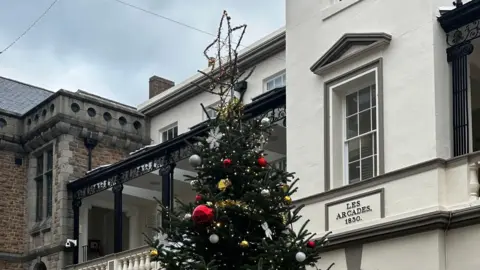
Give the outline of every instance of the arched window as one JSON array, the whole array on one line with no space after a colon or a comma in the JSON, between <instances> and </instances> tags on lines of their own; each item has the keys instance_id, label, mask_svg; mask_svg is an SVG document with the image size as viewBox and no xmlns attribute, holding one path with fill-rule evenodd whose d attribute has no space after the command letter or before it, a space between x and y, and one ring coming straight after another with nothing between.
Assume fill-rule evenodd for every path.
<instances>
[{"instance_id":1,"label":"arched window","mask_svg":"<svg viewBox=\"0 0 480 270\"><path fill-rule=\"evenodd\" d=\"M34 270L47 270L47 268L44 262L40 261L41 262L36 263L34 267Z\"/></svg>"}]
</instances>

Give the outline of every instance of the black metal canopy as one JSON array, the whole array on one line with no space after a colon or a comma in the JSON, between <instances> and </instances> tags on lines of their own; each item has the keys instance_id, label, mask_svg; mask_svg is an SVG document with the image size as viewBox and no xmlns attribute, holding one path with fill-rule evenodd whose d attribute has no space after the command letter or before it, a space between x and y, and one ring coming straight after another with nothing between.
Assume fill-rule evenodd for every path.
<instances>
[{"instance_id":1,"label":"black metal canopy","mask_svg":"<svg viewBox=\"0 0 480 270\"><path fill-rule=\"evenodd\" d=\"M191 146L199 136L204 136L208 131L207 120L190 128L190 131L182 134L175 138L160 144L146 148L142 151L135 153L123 160L109 166L95 170L72 182L67 184L67 188L73 192L74 199L81 199L108 189L117 184L122 184L138 177L156 170L170 169L170 165L187 158L193 154ZM248 119L267 116L271 118L272 123L286 118L285 106L286 98L286 87L281 87L267 92L253 99L252 102L245 105L245 114Z\"/></svg>"},{"instance_id":2,"label":"black metal canopy","mask_svg":"<svg viewBox=\"0 0 480 270\"><path fill-rule=\"evenodd\" d=\"M439 17L438 20L441 26L447 33L451 31L459 28L463 26L476 20L480 19L480 0L473 0L467 3L459 5L457 4L456 8L446 12Z\"/></svg>"}]
</instances>

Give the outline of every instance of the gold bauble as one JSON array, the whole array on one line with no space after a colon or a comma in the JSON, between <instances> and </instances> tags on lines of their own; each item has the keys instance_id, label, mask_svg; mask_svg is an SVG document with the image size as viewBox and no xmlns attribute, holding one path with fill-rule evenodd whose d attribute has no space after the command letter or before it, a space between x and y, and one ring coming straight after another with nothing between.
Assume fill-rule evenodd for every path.
<instances>
[{"instance_id":1,"label":"gold bauble","mask_svg":"<svg viewBox=\"0 0 480 270\"><path fill-rule=\"evenodd\" d=\"M241 246L239 247L246 248L250 245L249 244L246 240L242 240L244 241L241 241L239 245Z\"/></svg>"},{"instance_id":2,"label":"gold bauble","mask_svg":"<svg viewBox=\"0 0 480 270\"><path fill-rule=\"evenodd\" d=\"M218 189L221 191L223 191L231 185L231 184L230 180L226 179L221 179L217 184Z\"/></svg>"},{"instance_id":3,"label":"gold bauble","mask_svg":"<svg viewBox=\"0 0 480 270\"><path fill-rule=\"evenodd\" d=\"M150 256L153 257L159 256L158 255L158 250L156 249L152 249L150 252Z\"/></svg>"},{"instance_id":4,"label":"gold bauble","mask_svg":"<svg viewBox=\"0 0 480 270\"><path fill-rule=\"evenodd\" d=\"M290 187L286 184L282 185L282 188L283 192L286 192L284 193L288 192L289 188Z\"/></svg>"},{"instance_id":5,"label":"gold bauble","mask_svg":"<svg viewBox=\"0 0 480 270\"><path fill-rule=\"evenodd\" d=\"M284 200L287 204L289 204L293 201L292 200L290 196L286 196L285 195Z\"/></svg>"}]
</instances>

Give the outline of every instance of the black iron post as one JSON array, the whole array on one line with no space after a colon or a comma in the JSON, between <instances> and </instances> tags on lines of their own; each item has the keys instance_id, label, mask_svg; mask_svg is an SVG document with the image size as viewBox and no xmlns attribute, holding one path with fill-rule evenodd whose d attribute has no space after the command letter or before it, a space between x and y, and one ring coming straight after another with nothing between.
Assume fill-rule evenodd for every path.
<instances>
[{"instance_id":1,"label":"black iron post","mask_svg":"<svg viewBox=\"0 0 480 270\"><path fill-rule=\"evenodd\" d=\"M469 153L470 149L469 105L468 90L469 75L468 74L468 57L473 51L473 45L469 42L464 42L447 49L447 60L451 62L452 74L452 103L453 153L454 156L459 156Z\"/></svg>"},{"instance_id":2,"label":"black iron post","mask_svg":"<svg viewBox=\"0 0 480 270\"><path fill-rule=\"evenodd\" d=\"M174 202L174 170L176 166L175 162L171 164L167 165L165 169L160 171L162 175L162 204L170 210L173 208ZM163 212L162 215L162 227L166 227L167 225L166 221L170 218L169 217L167 213Z\"/></svg>"},{"instance_id":3,"label":"black iron post","mask_svg":"<svg viewBox=\"0 0 480 270\"><path fill-rule=\"evenodd\" d=\"M112 190L114 194L114 253L121 252L123 249L122 236L123 238L122 230L123 232L123 226L122 221L123 221L122 198L123 185L122 183L118 183L112 187Z\"/></svg>"},{"instance_id":4,"label":"black iron post","mask_svg":"<svg viewBox=\"0 0 480 270\"><path fill-rule=\"evenodd\" d=\"M79 227L80 215L80 211L81 203L82 205L81 199L74 199L72 202L73 212L74 218L73 235L73 239L77 241L77 245L74 247L73 260L73 264L78 264L79 258L79 246L78 248L79 240Z\"/></svg>"}]
</instances>

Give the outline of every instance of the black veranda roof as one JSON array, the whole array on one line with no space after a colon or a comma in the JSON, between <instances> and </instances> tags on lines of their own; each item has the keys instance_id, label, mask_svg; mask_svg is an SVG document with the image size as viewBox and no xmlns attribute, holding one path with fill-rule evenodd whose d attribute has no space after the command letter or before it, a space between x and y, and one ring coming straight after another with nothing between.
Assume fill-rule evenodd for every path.
<instances>
[{"instance_id":1,"label":"black veranda roof","mask_svg":"<svg viewBox=\"0 0 480 270\"><path fill-rule=\"evenodd\" d=\"M157 158L187 146L188 143L194 143L197 137L205 135L208 131L207 120L190 128L190 131L182 134L175 138L160 144L147 148L143 151L138 151L125 159L106 167L92 171L83 177L71 182L67 184L67 188L74 191L85 187L93 185L114 176L134 168L148 163ZM245 105L245 113L247 117L252 118L262 114L270 109L279 107L285 105L286 97L286 88L282 87L274 89L252 99L252 102Z\"/></svg>"}]
</instances>

